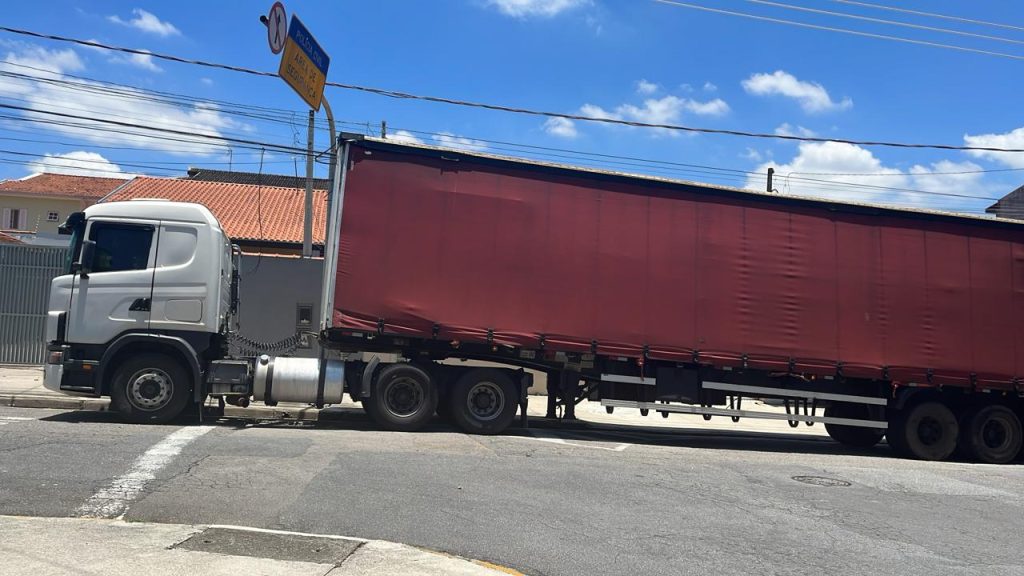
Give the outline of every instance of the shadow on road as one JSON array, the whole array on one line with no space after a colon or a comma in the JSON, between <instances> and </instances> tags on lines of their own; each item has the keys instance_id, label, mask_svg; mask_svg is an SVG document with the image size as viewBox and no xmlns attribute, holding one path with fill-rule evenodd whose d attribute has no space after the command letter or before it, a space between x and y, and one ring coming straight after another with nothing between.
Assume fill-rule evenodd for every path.
<instances>
[{"instance_id":1,"label":"shadow on road","mask_svg":"<svg viewBox=\"0 0 1024 576\"><path fill-rule=\"evenodd\" d=\"M535 437L537 433L574 442L621 443L630 445L684 448L706 448L724 450L785 453L842 455L856 455L874 457L895 457L885 442L869 450L851 450L826 437L802 434L738 431L715 429L650 427L530 417L528 430L518 426L519 420L501 435L508 436ZM321 410L317 421L284 418L270 419L237 417L205 418L202 423L219 427L240 429L252 427L267 428L287 428L304 427L327 430L332 429L366 431L380 430L360 408L334 407ZM47 421L71 423L124 423L115 412L69 411L41 419ZM418 433L462 433L457 428L439 418L435 418L433 422ZM176 426L199 423L198 418L190 417L166 426Z\"/></svg>"}]
</instances>

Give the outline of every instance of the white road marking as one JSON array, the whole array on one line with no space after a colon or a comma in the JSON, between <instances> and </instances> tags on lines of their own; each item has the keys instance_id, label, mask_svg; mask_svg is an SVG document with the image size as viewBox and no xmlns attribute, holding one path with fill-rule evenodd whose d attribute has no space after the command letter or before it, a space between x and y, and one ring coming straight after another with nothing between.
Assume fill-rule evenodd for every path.
<instances>
[{"instance_id":1,"label":"white road marking","mask_svg":"<svg viewBox=\"0 0 1024 576\"><path fill-rule=\"evenodd\" d=\"M214 428L210 426L194 426L182 428L170 434L154 445L138 458L127 473L115 479L107 486L88 499L77 511L77 516L92 518L123 518L130 504L142 491L148 482L154 479L157 472L166 465L190 443Z\"/></svg>"},{"instance_id":2,"label":"white road marking","mask_svg":"<svg viewBox=\"0 0 1024 576\"><path fill-rule=\"evenodd\" d=\"M586 448L617 452L622 452L632 445L628 443L620 443L614 447L610 447L593 444L583 444L571 442L559 437L545 434L533 429L529 429L530 436L507 436L511 438L519 438L527 440L533 440L574 447Z\"/></svg>"},{"instance_id":3,"label":"white road marking","mask_svg":"<svg viewBox=\"0 0 1024 576\"><path fill-rule=\"evenodd\" d=\"M269 529L231 525L209 525L208 528L231 529L231 530L255 532L272 534L311 537L341 540L366 543L371 541L366 539L334 535L321 534Z\"/></svg>"},{"instance_id":4,"label":"white road marking","mask_svg":"<svg viewBox=\"0 0 1024 576\"><path fill-rule=\"evenodd\" d=\"M12 422L35 420L32 418L22 417L4 416L0 416L0 426L8 424Z\"/></svg>"}]
</instances>

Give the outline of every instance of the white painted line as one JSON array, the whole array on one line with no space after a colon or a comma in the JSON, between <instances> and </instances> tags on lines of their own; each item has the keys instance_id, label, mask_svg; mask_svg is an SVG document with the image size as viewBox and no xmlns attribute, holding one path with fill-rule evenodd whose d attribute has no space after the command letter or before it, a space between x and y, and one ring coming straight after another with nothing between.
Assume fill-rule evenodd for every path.
<instances>
[{"instance_id":1,"label":"white painted line","mask_svg":"<svg viewBox=\"0 0 1024 576\"><path fill-rule=\"evenodd\" d=\"M622 452L632 445L628 443L620 443L614 447L601 446L592 444L583 444L571 442L557 436L543 435L539 435L537 431L532 429L527 429L531 436L507 436L510 438L518 438L526 440L532 440L574 447L595 449L616 452Z\"/></svg>"},{"instance_id":2,"label":"white painted line","mask_svg":"<svg viewBox=\"0 0 1024 576\"><path fill-rule=\"evenodd\" d=\"M213 426L195 426L182 428L170 434L154 445L138 458L127 473L115 479L106 487L89 498L77 511L78 517L117 519L122 518L133 500L142 492L148 482L155 478L155 474L181 452L183 448L196 439L213 429Z\"/></svg>"},{"instance_id":3,"label":"white painted line","mask_svg":"<svg viewBox=\"0 0 1024 576\"><path fill-rule=\"evenodd\" d=\"M0 416L0 421L23 421L34 420L34 418L24 417L4 416Z\"/></svg>"},{"instance_id":4,"label":"white painted line","mask_svg":"<svg viewBox=\"0 0 1024 576\"><path fill-rule=\"evenodd\" d=\"M288 535L320 538L342 540L366 543L371 541L370 540L359 538L342 536L300 532L260 528L231 525L208 525L209 528L225 529L283 535Z\"/></svg>"}]
</instances>

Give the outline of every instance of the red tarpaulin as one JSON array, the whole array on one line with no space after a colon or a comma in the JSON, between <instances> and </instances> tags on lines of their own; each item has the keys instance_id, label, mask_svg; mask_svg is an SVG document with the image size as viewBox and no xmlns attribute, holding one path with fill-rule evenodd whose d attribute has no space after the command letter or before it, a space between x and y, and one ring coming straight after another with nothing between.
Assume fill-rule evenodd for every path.
<instances>
[{"instance_id":1,"label":"red tarpaulin","mask_svg":"<svg viewBox=\"0 0 1024 576\"><path fill-rule=\"evenodd\" d=\"M701 361L736 366L745 356L750 366L784 370L791 360L803 371L832 374L840 362L845 375L900 380L967 385L975 373L979 386L1010 385L1020 373L1024 336L1024 226L962 218L784 198L551 167L369 141L354 145L346 189L334 322L338 326L376 330L381 320L387 332L430 338L436 324L445 340L484 341L490 330L496 343L537 348L542 334L548 349L587 351L595 341L599 353L640 357L647 346L650 358L689 361L697 350Z\"/></svg>"}]
</instances>

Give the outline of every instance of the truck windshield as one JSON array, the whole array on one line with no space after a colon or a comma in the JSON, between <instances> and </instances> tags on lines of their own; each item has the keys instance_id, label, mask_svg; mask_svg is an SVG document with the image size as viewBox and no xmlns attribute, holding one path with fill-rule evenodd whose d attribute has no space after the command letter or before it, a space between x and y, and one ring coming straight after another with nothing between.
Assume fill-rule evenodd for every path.
<instances>
[{"instance_id":1,"label":"truck windshield","mask_svg":"<svg viewBox=\"0 0 1024 576\"><path fill-rule=\"evenodd\" d=\"M70 248L65 257L64 266L64 274L71 274L72 264L77 261L81 248L85 224L85 215L81 212L76 212L69 215L67 221L58 227L59 234L71 236L69 246Z\"/></svg>"}]
</instances>

